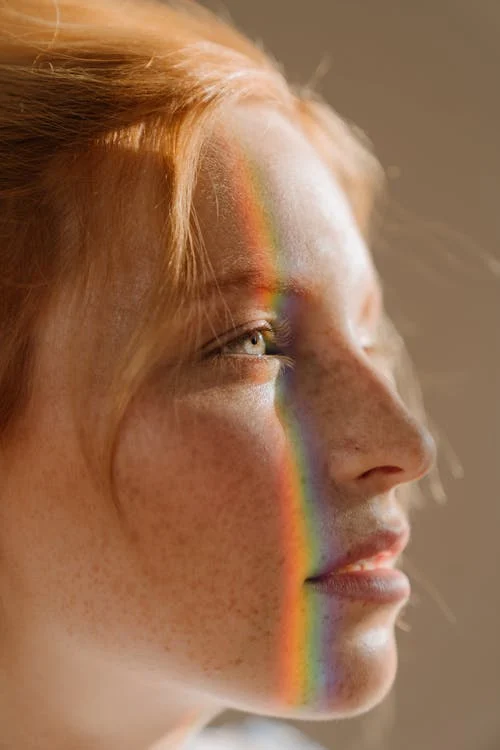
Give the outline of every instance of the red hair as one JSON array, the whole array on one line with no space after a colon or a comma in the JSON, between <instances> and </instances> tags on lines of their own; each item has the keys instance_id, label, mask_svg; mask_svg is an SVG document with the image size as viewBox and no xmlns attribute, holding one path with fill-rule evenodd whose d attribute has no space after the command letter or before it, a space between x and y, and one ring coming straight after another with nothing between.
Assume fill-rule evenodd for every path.
<instances>
[{"instance_id":1,"label":"red hair","mask_svg":"<svg viewBox=\"0 0 500 750\"><path fill-rule=\"evenodd\" d=\"M182 2L173 7L149 0L16 0L15 9L4 3L0 8L0 335L0 436L13 427L28 403L35 375L37 333L43 324L44 313L64 297L66 304L83 316L113 298L113 282L129 275L129 291L141 286L139 269L152 261L144 249L149 242L158 248L154 275L150 273L134 314L135 326L121 348L109 383L110 407L106 456L111 457L113 439L128 403L159 358L166 325L180 295L187 294L199 271L192 217L192 199L202 148L215 116L227 105L247 98L274 104L296 121L330 167L346 193L362 231L367 234L374 198L383 186L382 171L364 134L344 121L311 90L288 86L278 64L237 30L193 2ZM82 386L92 387L102 375L92 368L95 350L91 351L83 368L80 360L74 374ZM132 201L142 202L147 223L139 227Z\"/></svg>"}]
</instances>

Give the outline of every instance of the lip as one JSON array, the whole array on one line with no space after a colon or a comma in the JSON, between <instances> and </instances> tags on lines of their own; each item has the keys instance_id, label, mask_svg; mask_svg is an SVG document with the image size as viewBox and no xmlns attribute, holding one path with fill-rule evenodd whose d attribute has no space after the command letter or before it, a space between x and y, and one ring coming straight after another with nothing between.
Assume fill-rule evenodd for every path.
<instances>
[{"instance_id":1,"label":"lip","mask_svg":"<svg viewBox=\"0 0 500 750\"><path fill-rule=\"evenodd\" d=\"M410 536L410 527L406 523L396 530L390 529L382 529L368 538L355 545L346 553L338 557L332 562L326 564L326 567L306 580L316 580L337 573L342 568L348 565L372 558L382 553L388 554L387 556L395 558L404 550L408 543Z\"/></svg>"},{"instance_id":2,"label":"lip","mask_svg":"<svg viewBox=\"0 0 500 750\"><path fill-rule=\"evenodd\" d=\"M409 541L410 533L409 525L405 524L397 530L383 529L353 547L346 553L338 557L315 575L306 579L306 582L316 590L326 593L353 599L358 599L367 601L392 602L407 598L411 592L410 583L406 575L392 566ZM384 566L360 570L343 570L346 566L375 558L381 555L379 562L383 561Z\"/></svg>"},{"instance_id":3,"label":"lip","mask_svg":"<svg viewBox=\"0 0 500 750\"><path fill-rule=\"evenodd\" d=\"M388 603L399 602L408 598L411 592L410 582L406 575L399 570L392 568L382 568L377 570L342 573L336 573L315 579L308 579L307 583L313 589L319 592L353 600L360 600L365 602Z\"/></svg>"}]
</instances>

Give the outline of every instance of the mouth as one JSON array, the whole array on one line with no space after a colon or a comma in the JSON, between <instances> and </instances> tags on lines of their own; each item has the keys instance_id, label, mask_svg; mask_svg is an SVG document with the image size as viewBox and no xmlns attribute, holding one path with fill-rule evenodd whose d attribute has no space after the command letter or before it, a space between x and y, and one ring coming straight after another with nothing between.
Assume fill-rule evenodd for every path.
<instances>
[{"instance_id":1,"label":"mouth","mask_svg":"<svg viewBox=\"0 0 500 750\"><path fill-rule=\"evenodd\" d=\"M357 562L344 565L332 571L338 574L361 571L369 571L373 570L393 568L397 555L393 552L386 551L377 554L370 558L362 559Z\"/></svg>"},{"instance_id":2,"label":"mouth","mask_svg":"<svg viewBox=\"0 0 500 750\"><path fill-rule=\"evenodd\" d=\"M397 559L409 541L409 527L405 526L401 531L383 530L353 547L344 555L338 558L318 574L306 579L306 583L315 590L322 593L366 601L387 602L397 602L408 598L411 592L410 583L406 575L394 567Z\"/></svg>"}]
</instances>

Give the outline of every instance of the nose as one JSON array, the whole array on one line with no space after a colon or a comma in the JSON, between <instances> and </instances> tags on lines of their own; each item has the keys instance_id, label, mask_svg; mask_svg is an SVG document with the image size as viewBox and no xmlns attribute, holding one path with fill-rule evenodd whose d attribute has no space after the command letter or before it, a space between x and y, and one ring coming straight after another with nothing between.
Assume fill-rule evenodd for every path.
<instances>
[{"instance_id":1,"label":"nose","mask_svg":"<svg viewBox=\"0 0 500 750\"><path fill-rule=\"evenodd\" d=\"M418 480L428 473L436 461L436 444L430 432L404 402L392 382L377 369L364 354L355 350L348 353L332 367L324 368L314 390L317 410L314 419L322 444L320 448L330 480L343 485L356 484L358 491L360 482L363 486L362 495L367 496L388 492L394 486Z\"/></svg>"},{"instance_id":2,"label":"nose","mask_svg":"<svg viewBox=\"0 0 500 750\"><path fill-rule=\"evenodd\" d=\"M344 439L341 450L335 452L329 462L329 474L336 482L345 484L355 482L362 483L365 489L363 494L370 495L386 493L395 486L418 480L428 474L436 460L436 444L428 429L409 413L404 406L398 409L399 415L394 408L392 423L380 421L378 425L372 425L368 431L368 420L365 434L355 439Z\"/></svg>"}]
</instances>

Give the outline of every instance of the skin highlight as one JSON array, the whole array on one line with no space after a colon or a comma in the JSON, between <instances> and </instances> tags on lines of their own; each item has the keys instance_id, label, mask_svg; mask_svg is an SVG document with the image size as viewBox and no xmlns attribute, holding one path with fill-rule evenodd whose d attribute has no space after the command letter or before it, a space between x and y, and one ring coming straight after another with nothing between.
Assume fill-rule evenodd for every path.
<instances>
[{"instance_id":1,"label":"skin highlight","mask_svg":"<svg viewBox=\"0 0 500 750\"><path fill-rule=\"evenodd\" d=\"M370 534L381 523L396 523L402 514L395 494L398 485L418 480L430 471L436 457L433 439L404 406L385 363L371 357L364 344L375 336L384 304L376 269L339 185L299 129L271 107L241 105L228 111L215 129L200 170L194 204L207 255L217 280L272 268L302 291L282 297L280 308L290 320L292 369L281 375L276 357L252 355L253 346L240 336L274 320L277 314L261 290L242 283L206 300L195 339L201 346L218 338L231 346L215 367L191 349L192 340L175 321L165 348L165 362L134 398L120 430L113 476L123 516L121 520L82 456L67 357L73 327L62 298L48 313L38 353L34 399L8 449L5 500L1 508L0 541L5 563L0 568L4 633L0 642L3 734L11 746L25 750L37 747L137 750L180 750L182 743L226 708L285 718L332 720L368 710L382 700L393 683L397 664L394 624L401 605L371 605L331 598L322 609L333 633L326 672L335 675L335 690L326 697L315 689L297 705L287 705L278 692L276 663L283 638L284 583L287 560L304 559L294 584L296 606L306 610L311 596L303 582L335 547L340 553ZM309 462L300 480L320 502L315 556L306 556L299 536L284 548L280 509L287 505L289 488L281 481L292 441L286 413L293 414ZM254 247L241 212L236 164L242 158L258 172L263 190L252 209L270 215L278 240L273 247ZM84 335L103 337L103 371L108 367L105 342L123 322L90 327ZM89 392L86 431L90 435L103 403ZM300 529L302 519L289 517L291 528ZM288 655L304 662L307 653ZM31 716L28 728L21 716Z\"/></svg>"}]
</instances>

